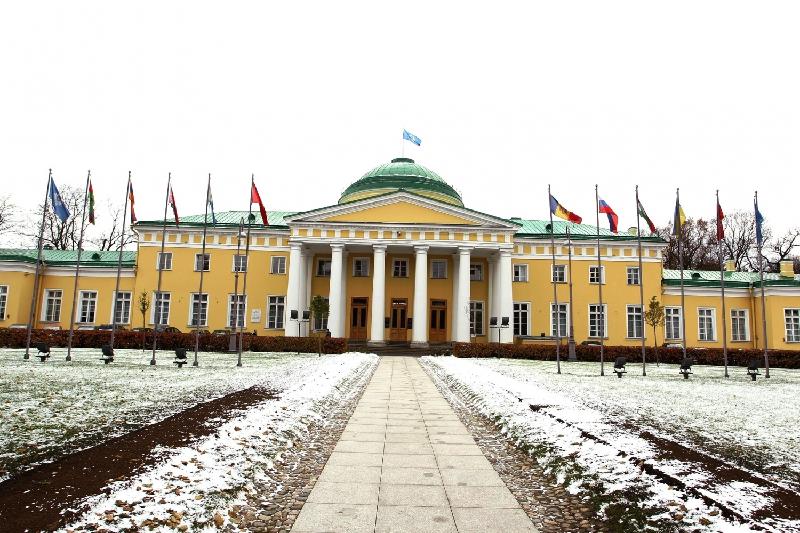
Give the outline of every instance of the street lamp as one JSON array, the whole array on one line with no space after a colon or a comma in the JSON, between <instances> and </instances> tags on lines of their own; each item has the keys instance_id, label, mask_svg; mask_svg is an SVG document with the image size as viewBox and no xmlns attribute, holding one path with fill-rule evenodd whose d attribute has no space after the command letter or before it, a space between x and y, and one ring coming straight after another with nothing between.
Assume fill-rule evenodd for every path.
<instances>
[{"instance_id":1,"label":"street lamp","mask_svg":"<svg viewBox=\"0 0 800 533\"><path fill-rule=\"evenodd\" d=\"M290 320L297 321L298 336L297 334L298 339L301 335L301 324L310 322L310 311L306 310L302 311L302 318L300 318L299 310L290 310ZM300 355L299 344L297 354Z\"/></svg>"}]
</instances>

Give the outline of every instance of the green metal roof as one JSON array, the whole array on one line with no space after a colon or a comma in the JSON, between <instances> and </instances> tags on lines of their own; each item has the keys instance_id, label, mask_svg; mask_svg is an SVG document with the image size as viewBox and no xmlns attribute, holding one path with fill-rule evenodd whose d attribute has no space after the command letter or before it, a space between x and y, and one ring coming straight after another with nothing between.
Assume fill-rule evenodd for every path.
<instances>
[{"instance_id":1,"label":"green metal roof","mask_svg":"<svg viewBox=\"0 0 800 533\"><path fill-rule=\"evenodd\" d=\"M84 250L81 255L81 267L117 267L119 252L115 251L100 251ZM42 249L43 262L47 265L54 266L68 266L75 265L77 261L77 250L58 250ZM35 264L38 251L37 249L0 249L0 261L21 261ZM136 261L136 251L122 251L122 267L132 268Z\"/></svg>"},{"instance_id":2,"label":"green metal roof","mask_svg":"<svg viewBox=\"0 0 800 533\"><path fill-rule=\"evenodd\" d=\"M720 287L720 271L683 270L684 286L703 287ZM758 272L736 272L724 272L725 286L733 288L746 288L752 285L758 287L760 283ZM764 286L800 286L800 274L792 277L784 277L777 273L764 273ZM680 270L664 269L662 273L662 284L669 286L680 286Z\"/></svg>"},{"instance_id":3,"label":"green metal roof","mask_svg":"<svg viewBox=\"0 0 800 533\"><path fill-rule=\"evenodd\" d=\"M589 224L578 224L572 223L562 220L554 220L553 225L556 238L566 238L567 225L569 227L571 235L575 238L585 240L585 238L597 238L597 227ZM548 238L551 236L548 227L551 221L547 220L534 220L511 217L511 221L521 224L521 228L515 235L519 237ZM614 233L609 230L604 228L600 228L600 240L637 241L637 236L626 233ZM643 236L641 241L648 242L665 242L662 238L656 235Z\"/></svg>"},{"instance_id":4,"label":"green metal roof","mask_svg":"<svg viewBox=\"0 0 800 533\"><path fill-rule=\"evenodd\" d=\"M242 218L247 222L249 211L226 211L215 213L218 227L237 226ZM267 211L269 226L283 229L287 227L283 217L293 214L295 212L280 211ZM179 219L181 225L202 227L204 219L204 214L184 216ZM161 226L164 220L152 220L150 221L137 221L136 226ZM253 211L253 227L265 227L262 223L259 211ZM174 218L167 218L167 226L174 227ZM213 225L211 214L209 213L207 217L207 222L209 226Z\"/></svg>"},{"instance_id":5,"label":"green metal roof","mask_svg":"<svg viewBox=\"0 0 800 533\"><path fill-rule=\"evenodd\" d=\"M355 199L362 198L372 190L379 194L391 190L407 190L424 194L431 193L448 198L456 205L463 206L463 202L459 194L436 173L417 163L413 159L401 157L393 159L390 163L384 164L374 168L348 187L341 195L339 203L346 203Z\"/></svg>"}]
</instances>

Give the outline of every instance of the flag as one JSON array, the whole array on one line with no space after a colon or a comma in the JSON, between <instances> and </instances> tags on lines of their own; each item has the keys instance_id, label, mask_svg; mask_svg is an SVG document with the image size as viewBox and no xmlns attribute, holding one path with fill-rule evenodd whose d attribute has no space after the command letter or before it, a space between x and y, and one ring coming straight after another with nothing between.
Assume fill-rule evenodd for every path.
<instances>
[{"instance_id":1,"label":"flag","mask_svg":"<svg viewBox=\"0 0 800 533\"><path fill-rule=\"evenodd\" d=\"M649 217L645 211L641 203L637 198L638 215L644 219L647 223L651 233L656 233L656 228L654 224Z\"/></svg>"},{"instance_id":2,"label":"flag","mask_svg":"<svg viewBox=\"0 0 800 533\"><path fill-rule=\"evenodd\" d=\"M552 214L560 218L570 221L570 222L581 223L582 218L576 214L571 212L565 209L551 194L549 198L550 206L550 210Z\"/></svg>"},{"instance_id":3,"label":"flag","mask_svg":"<svg viewBox=\"0 0 800 533\"><path fill-rule=\"evenodd\" d=\"M207 189L207 206L210 208L212 216L212 223L216 225L217 221L215 215L214 208L213 199L210 187L210 183Z\"/></svg>"},{"instance_id":4,"label":"flag","mask_svg":"<svg viewBox=\"0 0 800 533\"><path fill-rule=\"evenodd\" d=\"M63 223L70 217L70 213L65 205L57 188L53 180L50 179L49 189L49 193L48 193L53 211Z\"/></svg>"},{"instance_id":5,"label":"flag","mask_svg":"<svg viewBox=\"0 0 800 533\"><path fill-rule=\"evenodd\" d=\"M762 215L759 210L757 200L754 201L755 211L756 235L757 243L760 247L763 241L762 224L764 219Z\"/></svg>"},{"instance_id":6,"label":"flag","mask_svg":"<svg viewBox=\"0 0 800 533\"><path fill-rule=\"evenodd\" d=\"M673 235L677 235L681 232L686 219L685 214L679 202L679 199L676 199L676 203L675 208L673 224Z\"/></svg>"},{"instance_id":7,"label":"flag","mask_svg":"<svg viewBox=\"0 0 800 533\"><path fill-rule=\"evenodd\" d=\"M421 144L421 139L413 134L404 129L403 132L403 139L409 141L418 146L422 145Z\"/></svg>"},{"instance_id":8,"label":"flag","mask_svg":"<svg viewBox=\"0 0 800 533\"><path fill-rule=\"evenodd\" d=\"M724 229L723 224L724 214L718 199L717 202L717 215L716 226L717 240L720 241L724 239Z\"/></svg>"},{"instance_id":9,"label":"flag","mask_svg":"<svg viewBox=\"0 0 800 533\"><path fill-rule=\"evenodd\" d=\"M180 225L179 224L179 218L177 210L177 208L172 188L170 187L168 204L172 207L172 209L174 216L176 226Z\"/></svg>"},{"instance_id":10,"label":"flag","mask_svg":"<svg viewBox=\"0 0 800 533\"><path fill-rule=\"evenodd\" d=\"M130 204L130 220L131 224L137 223L137 218L135 214L134 205L134 193L131 181L129 179L128 188L128 196Z\"/></svg>"},{"instance_id":11,"label":"flag","mask_svg":"<svg viewBox=\"0 0 800 533\"><path fill-rule=\"evenodd\" d=\"M618 216L608 204L603 200L599 198L599 203L598 207L599 213L603 213L607 215L609 220L610 230L614 233L618 233Z\"/></svg>"},{"instance_id":12,"label":"flag","mask_svg":"<svg viewBox=\"0 0 800 533\"><path fill-rule=\"evenodd\" d=\"M89 217L88 219L90 224L95 224L95 217L94 206L95 202L92 184L89 179L88 190L89 213Z\"/></svg>"},{"instance_id":13,"label":"flag","mask_svg":"<svg viewBox=\"0 0 800 533\"><path fill-rule=\"evenodd\" d=\"M265 226L269 225L268 220L267 213L254 182L251 182L251 195L250 204L254 203L258 203L262 221Z\"/></svg>"}]
</instances>

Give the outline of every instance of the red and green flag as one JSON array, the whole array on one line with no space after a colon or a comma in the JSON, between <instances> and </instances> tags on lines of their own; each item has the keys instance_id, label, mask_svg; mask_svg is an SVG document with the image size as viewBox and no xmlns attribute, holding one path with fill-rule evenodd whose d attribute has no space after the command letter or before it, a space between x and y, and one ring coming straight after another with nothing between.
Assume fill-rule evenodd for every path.
<instances>
[{"instance_id":1,"label":"red and green flag","mask_svg":"<svg viewBox=\"0 0 800 533\"><path fill-rule=\"evenodd\" d=\"M638 215L646 221L651 233L656 233L656 228L654 224L649 217L644 209L644 208L640 201L637 198Z\"/></svg>"},{"instance_id":2,"label":"red and green flag","mask_svg":"<svg viewBox=\"0 0 800 533\"><path fill-rule=\"evenodd\" d=\"M95 213L94 208L95 202L92 184L90 179L89 181L88 188L88 196L89 210L88 219L90 224L95 224Z\"/></svg>"}]
</instances>

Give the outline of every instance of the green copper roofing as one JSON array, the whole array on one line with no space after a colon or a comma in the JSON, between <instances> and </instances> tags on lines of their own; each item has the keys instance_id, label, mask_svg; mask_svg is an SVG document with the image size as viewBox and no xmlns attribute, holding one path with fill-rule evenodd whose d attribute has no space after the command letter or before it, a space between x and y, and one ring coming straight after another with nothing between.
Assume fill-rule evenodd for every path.
<instances>
[{"instance_id":1,"label":"green copper roofing","mask_svg":"<svg viewBox=\"0 0 800 533\"><path fill-rule=\"evenodd\" d=\"M683 270L684 287L720 287L720 271ZM733 288L746 288L752 286L760 287L759 272L740 272L725 272L725 286ZM800 274L792 277L784 277L777 273L764 273L764 286L800 286ZM680 270L663 269L662 274L662 284L669 286L680 286Z\"/></svg>"},{"instance_id":2,"label":"green copper roofing","mask_svg":"<svg viewBox=\"0 0 800 533\"><path fill-rule=\"evenodd\" d=\"M346 203L353 200L372 196L373 190L375 195L394 190L406 190L442 199L459 206L463 206L463 202L459 194L436 173L419 164L415 163L413 159L400 157L394 159L389 163L378 166L368 172L358 180L350 185L341 195L339 203Z\"/></svg>"},{"instance_id":3,"label":"green copper roofing","mask_svg":"<svg viewBox=\"0 0 800 533\"><path fill-rule=\"evenodd\" d=\"M237 226L242 218L247 222L249 211L226 211L215 213L217 222L216 226L222 227ZM267 211L269 226L284 229L287 227L283 217L293 214L295 212L280 211ZM188 226L198 226L202 227L204 218L203 214L180 217L180 224ZM262 223L260 214L257 210L252 212L253 218L252 223L254 227L265 227ZM138 221L136 226L161 226L164 220L153 220L151 221ZM167 226L174 227L174 218L167 217ZM207 222L209 226L213 225L211 214L209 213L207 217Z\"/></svg>"},{"instance_id":4,"label":"green copper roofing","mask_svg":"<svg viewBox=\"0 0 800 533\"><path fill-rule=\"evenodd\" d=\"M588 238L597 238L597 230L596 226L587 224L576 224L561 220L554 220L553 223L556 238L566 238L566 234L567 226L569 225L571 235L577 239L585 240ZM550 238L549 224L550 220L530 220L513 217L509 220L522 224L522 228L515 234L519 237L546 238ZM636 241L637 236L626 233L614 233L609 230L604 228L600 228L600 240ZM657 235L642 236L642 242L666 242Z\"/></svg>"},{"instance_id":5,"label":"green copper roofing","mask_svg":"<svg viewBox=\"0 0 800 533\"><path fill-rule=\"evenodd\" d=\"M119 256L119 251L100 251L84 250L81 255L81 267L116 267ZM75 265L77 261L77 250L53 250L43 249L42 256L44 264L52 266L68 266ZM38 251L37 249L0 249L0 261L21 261L35 264ZM122 251L122 267L129 268L134 267L136 260L136 251Z\"/></svg>"}]
</instances>

